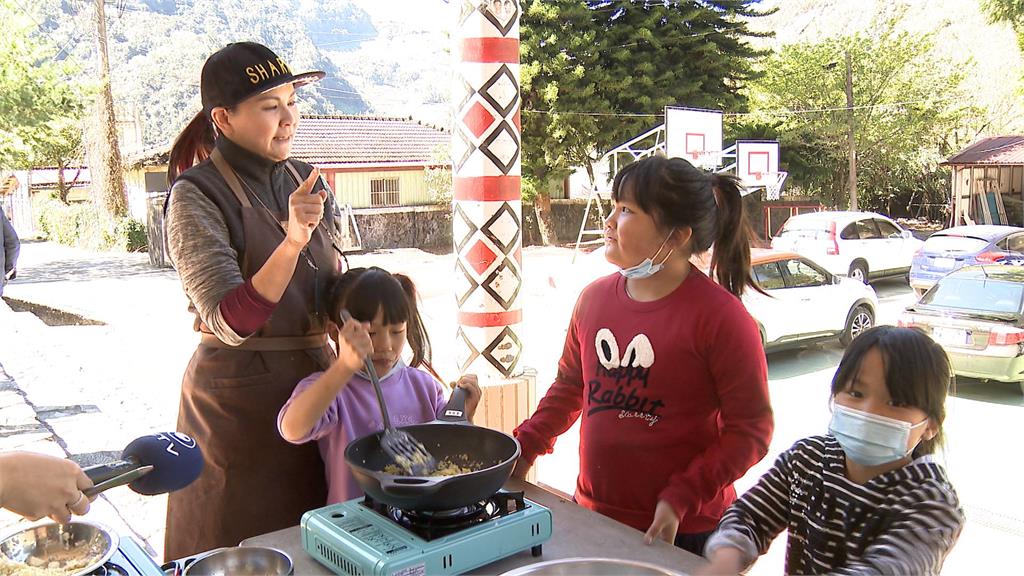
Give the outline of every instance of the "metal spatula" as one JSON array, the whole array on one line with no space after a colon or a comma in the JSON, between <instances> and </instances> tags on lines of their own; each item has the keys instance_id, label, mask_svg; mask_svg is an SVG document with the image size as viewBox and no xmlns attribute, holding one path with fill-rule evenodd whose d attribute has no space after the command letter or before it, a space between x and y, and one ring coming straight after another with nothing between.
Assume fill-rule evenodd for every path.
<instances>
[{"instance_id":1,"label":"metal spatula","mask_svg":"<svg viewBox=\"0 0 1024 576\"><path fill-rule=\"evenodd\" d=\"M437 469L437 461L427 450L424 445L405 432L397 429L392 426L377 374L371 359L367 356L364 360L364 365L372 383L380 406L384 427L380 443L383 450L405 473L417 476L425 476ZM343 310L340 315L346 323L352 319L350 314Z\"/></svg>"}]
</instances>

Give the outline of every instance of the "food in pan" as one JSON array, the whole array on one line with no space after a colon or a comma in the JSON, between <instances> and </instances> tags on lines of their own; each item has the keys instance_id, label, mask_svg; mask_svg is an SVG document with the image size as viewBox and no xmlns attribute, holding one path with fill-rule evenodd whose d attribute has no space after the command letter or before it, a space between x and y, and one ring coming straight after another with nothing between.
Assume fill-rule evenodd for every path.
<instances>
[{"instance_id":1,"label":"food in pan","mask_svg":"<svg viewBox=\"0 0 1024 576\"><path fill-rule=\"evenodd\" d=\"M425 475L430 476L452 476L471 473L481 468L480 466L475 466L468 462L469 458L465 456L461 459L466 463L461 465L454 462L449 458L445 458L438 461L436 468ZM392 475L409 476L410 474L395 464L390 464L384 467L384 472Z\"/></svg>"},{"instance_id":2,"label":"food in pan","mask_svg":"<svg viewBox=\"0 0 1024 576\"><path fill-rule=\"evenodd\" d=\"M34 567L24 563L13 561L0 555L0 576L66 576L64 570Z\"/></svg>"},{"instance_id":3,"label":"food in pan","mask_svg":"<svg viewBox=\"0 0 1024 576\"><path fill-rule=\"evenodd\" d=\"M100 553L93 552L83 556L84 551L80 548L72 548L65 550L55 550L44 558L30 557L24 562L16 562L0 554L0 576L66 576L77 573L97 562L104 556Z\"/></svg>"}]
</instances>

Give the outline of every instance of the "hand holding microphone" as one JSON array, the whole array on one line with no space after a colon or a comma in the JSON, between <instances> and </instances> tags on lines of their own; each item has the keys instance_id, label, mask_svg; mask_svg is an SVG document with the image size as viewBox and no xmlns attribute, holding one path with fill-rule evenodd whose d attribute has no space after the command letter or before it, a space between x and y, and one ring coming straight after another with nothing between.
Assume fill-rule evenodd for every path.
<instances>
[{"instance_id":1,"label":"hand holding microphone","mask_svg":"<svg viewBox=\"0 0 1024 576\"><path fill-rule=\"evenodd\" d=\"M34 521L47 516L60 524L68 522L72 514L83 515L88 512L91 499L83 493L94 484L76 463L69 460L31 452L12 452L0 454L0 506Z\"/></svg>"},{"instance_id":2,"label":"hand holding microphone","mask_svg":"<svg viewBox=\"0 0 1024 576\"><path fill-rule=\"evenodd\" d=\"M166 432L141 437L128 444L119 460L86 468L85 475L96 485L84 492L92 496L110 488L126 484L135 492L145 495L157 495L181 489L193 482L201 473L204 463L201 450L194 439L184 434L176 432Z\"/></svg>"},{"instance_id":3,"label":"hand holding microphone","mask_svg":"<svg viewBox=\"0 0 1024 576\"><path fill-rule=\"evenodd\" d=\"M83 469L72 461L47 455L29 452L13 452L0 454L0 506L32 520L48 517L59 523L69 522L72 514L83 515L89 511L91 501L101 492L112 487L128 484L131 489L140 494L153 495L181 489L196 479L202 471L204 462L200 448L192 438L176 432L168 432L141 437L130 443L123 452L120 460Z\"/></svg>"}]
</instances>

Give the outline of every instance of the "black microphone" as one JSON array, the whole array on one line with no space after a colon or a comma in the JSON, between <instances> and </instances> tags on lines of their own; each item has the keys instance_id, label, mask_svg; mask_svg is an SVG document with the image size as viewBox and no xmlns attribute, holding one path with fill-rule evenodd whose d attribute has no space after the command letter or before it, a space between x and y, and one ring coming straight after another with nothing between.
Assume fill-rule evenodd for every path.
<instances>
[{"instance_id":1,"label":"black microphone","mask_svg":"<svg viewBox=\"0 0 1024 576\"><path fill-rule=\"evenodd\" d=\"M91 466L83 470L95 486L85 492L90 496L108 488L128 483L131 490L144 495L157 495L181 489L193 482L201 473L204 463L202 452L194 439L180 432L164 432L140 437L133 441L124 449L121 459L108 463Z\"/></svg>"}]
</instances>

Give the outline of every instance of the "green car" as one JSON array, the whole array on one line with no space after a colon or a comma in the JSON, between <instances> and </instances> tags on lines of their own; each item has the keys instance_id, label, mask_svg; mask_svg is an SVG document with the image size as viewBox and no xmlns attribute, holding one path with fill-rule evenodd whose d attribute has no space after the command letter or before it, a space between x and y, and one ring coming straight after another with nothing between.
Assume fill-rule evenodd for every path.
<instances>
[{"instance_id":1,"label":"green car","mask_svg":"<svg viewBox=\"0 0 1024 576\"><path fill-rule=\"evenodd\" d=\"M955 374L963 376L1019 384L1024 394L1024 266L1019 260L1001 264L964 267L942 278L902 315L899 325L920 327L948 352Z\"/></svg>"}]
</instances>

